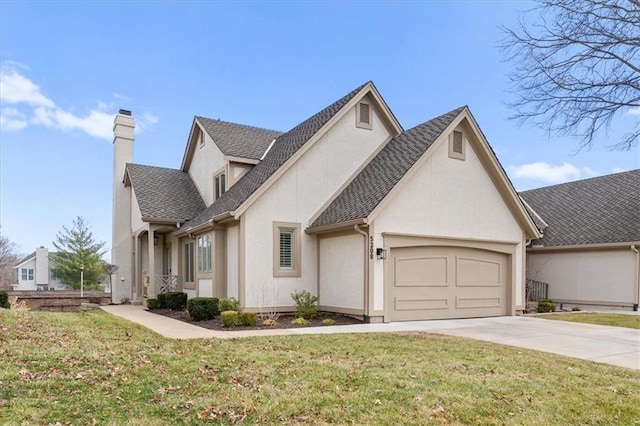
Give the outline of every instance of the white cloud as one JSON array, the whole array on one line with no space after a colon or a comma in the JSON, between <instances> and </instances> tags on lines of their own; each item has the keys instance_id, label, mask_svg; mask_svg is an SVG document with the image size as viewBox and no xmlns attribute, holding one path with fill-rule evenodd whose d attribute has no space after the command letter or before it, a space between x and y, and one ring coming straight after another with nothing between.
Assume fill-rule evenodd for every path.
<instances>
[{"instance_id":1,"label":"white cloud","mask_svg":"<svg viewBox=\"0 0 640 426\"><path fill-rule=\"evenodd\" d=\"M34 124L66 131L79 130L93 137L112 141L113 136L112 129L115 112L111 112L113 105L100 101L97 102L97 106L85 114L76 114L68 111L56 105L54 101L42 94L39 86L22 74L22 70L29 70L25 66L12 61L2 62L0 69L0 102L15 105L25 105L31 108L31 119L27 121L27 116L14 108L4 108L0 117L2 130L19 130L24 128L29 124ZM148 112L144 112L138 120L138 131L143 132L150 129L159 122L158 117ZM125 98L124 95L114 94L115 98Z\"/></svg>"},{"instance_id":2,"label":"white cloud","mask_svg":"<svg viewBox=\"0 0 640 426\"><path fill-rule=\"evenodd\" d=\"M562 165L555 166L544 162L535 162L516 166L512 166L508 167L509 174L514 177L541 181L550 184L561 183L569 181L592 177L599 174L588 167L584 167L580 168L564 161Z\"/></svg>"},{"instance_id":3,"label":"white cloud","mask_svg":"<svg viewBox=\"0 0 640 426\"><path fill-rule=\"evenodd\" d=\"M628 169L617 167L613 167L611 171L613 173L619 173L628 171Z\"/></svg>"},{"instance_id":4,"label":"white cloud","mask_svg":"<svg viewBox=\"0 0 640 426\"><path fill-rule=\"evenodd\" d=\"M14 108L2 108L0 111L0 129L5 130L19 130L27 126L26 116Z\"/></svg>"},{"instance_id":5,"label":"white cloud","mask_svg":"<svg viewBox=\"0 0 640 426\"><path fill-rule=\"evenodd\" d=\"M636 116L640 116L640 107L635 107L627 110L627 114Z\"/></svg>"},{"instance_id":6,"label":"white cloud","mask_svg":"<svg viewBox=\"0 0 640 426\"><path fill-rule=\"evenodd\" d=\"M12 104L18 104L25 103L36 107L41 106L53 108L55 105L53 101L42 94L39 87L30 80L19 73L15 63L4 63L0 68L0 101Z\"/></svg>"}]
</instances>

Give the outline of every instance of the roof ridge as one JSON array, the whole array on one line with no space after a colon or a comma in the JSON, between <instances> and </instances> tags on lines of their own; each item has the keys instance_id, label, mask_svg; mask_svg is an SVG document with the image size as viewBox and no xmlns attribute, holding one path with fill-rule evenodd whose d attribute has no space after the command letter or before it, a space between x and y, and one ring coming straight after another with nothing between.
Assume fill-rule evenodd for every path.
<instances>
[{"instance_id":1,"label":"roof ridge","mask_svg":"<svg viewBox=\"0 0 640 426\"><path fill-rule=\"evenodd\" d=\"M127 166L129 165L141 167L151 168L165 170L175 171L183 173L187 173L182 170L177 168L173 168L158 166L142 164L129 162L128 164L127 162Z\"/></svg>"},{"instance_id":2,"label":"roof ridge","mask_svg":"<svg viewBox=\"0 0 640 426\"><path fill-rule=\"evenodd\" d=\"M199 119L207 120L209 121L222 123L245 127L245 128L249 128L258 130L271 132L284 133L280 130L270 129L262 127L245 124L228 121L219 119L215 119L202 116L195 115L194 118Z\"/></svg>"},{"instance_id":3,"label":"roof ridge","mask_svg":"<svg viewBox=\"0 0 640 426\"><path fill-rule=\"evenodd\" d=\"M556 184L534 188L522 191L519 191L520 194L527 193L534 191L573 185L588 182L595 179L610 178L608 177L618 176L626 174L640 173L640 169L634 169L626 171L607 174L595 176Z\"/></svg>"}]
</instances>

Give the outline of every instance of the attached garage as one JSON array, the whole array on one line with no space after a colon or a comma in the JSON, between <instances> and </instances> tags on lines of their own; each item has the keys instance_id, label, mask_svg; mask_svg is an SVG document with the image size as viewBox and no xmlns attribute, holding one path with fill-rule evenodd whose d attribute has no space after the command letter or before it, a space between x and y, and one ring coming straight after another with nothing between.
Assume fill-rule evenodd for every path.
<instances>
[{"instance_id":1,"label":"attached garage","mask_svg":"<svg viewBox=\"0 0 640 426\"><path fill-rule=\"evenodd\" d=\"M471 248L429 246L431 247L408 247L391 249L390 259L389 308L390 321L480 317L507 315L509 310L508 295L508 261L507 254Z\"/></svg>"}]
</instances>

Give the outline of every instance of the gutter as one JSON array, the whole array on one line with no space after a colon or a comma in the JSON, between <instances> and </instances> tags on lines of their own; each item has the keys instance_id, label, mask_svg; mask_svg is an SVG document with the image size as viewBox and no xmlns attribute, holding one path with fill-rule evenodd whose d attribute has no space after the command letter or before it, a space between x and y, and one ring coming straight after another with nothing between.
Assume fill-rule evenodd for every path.
<instances>
[{"instance_id":1,"label":"gutter","mask_svg":"<svg viewBox=\"0 0 640 426\"><path fill-rule=\"evenodd\" d=\"M317 234L324 233L346 229L352 226L363 225L367 225L367 221L366 218L357 219L344 222L311 228L308 228L304 231L308 234ZM356 232L361 233L360 231L356 230Z\"/></svg>"},{"instance_id":2,"label":"gutter","mask_svg":"<svg viewBox=\"0 0 640 426\"><path fill-rule=\"evenodd\" d=\"M635 270L636 284L636 296L633 307L633 311L637 313L640 303L640 252L635 245L631 245L630 247L632 251L636 254Z\"/></svg>"}]
</instances>

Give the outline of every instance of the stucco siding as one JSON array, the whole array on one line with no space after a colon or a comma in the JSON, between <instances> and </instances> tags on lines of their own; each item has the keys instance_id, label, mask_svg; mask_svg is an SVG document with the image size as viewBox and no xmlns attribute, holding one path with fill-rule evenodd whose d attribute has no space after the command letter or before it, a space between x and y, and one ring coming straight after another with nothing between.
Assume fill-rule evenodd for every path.
<instances>
[{"instance_id":1,"label":"stucco siding","mask_svg":"<svg viewBox=\"0 0 640 426\"><path fill-rule=\"evenodd\" d=\"M239 226L229 226L227 230L226 240L227 262L226 272L227 276L226 283L227 286L226 291L228 297L233 297L237 299L239 295L238 291L239 287L238 272L238 250Z\"/></svg>"},{"instance_id":2,"label":"stucco siding","mask_svg":"<svg viewBox=\"0 0 640 426\"><path fill-rule=\"evenodd\" d=\"M634 303L635 297L635 258L635 253L630 248L619 250L607 250L572 252L536 253L529 252L527 256L527 278L549 283L549 297L553 299L602 303Z\"/></svg>"},{"instance_id":3,"label":"stucco siding","mask_svg":"<svg viewBox=\"0 0 640 426\"><path fill-rule=\"evenodd\" d=\"M266 283L273 282L278 289L278 305L283 306L292 306L293 302L290 295L294 290L307 290L315 294L317 289L317 252L316 237L302 232L301 239L301 277L273 277L273 221L300 223L303 230L308 226L311 218L340 187L390 135L378 115L378 111L373 111L373 130L355 128L355 108L350 111L338 122L282 176L247 210L244 217L246 221L246 272L245 276L246 296L248 303L255 299L254 293L261 293Z\"/></svg>"},{"instance_id":4,"label":"stucco siding","mask_svg":"<svg viewBox=\"0 0 640 426\"><path fill-rule=\"evenodd\" d=\"M356 309L360 310L364 309L364 239L362 235L354 234L320 239L320 272L319 276L320 302L322 306Z\"/></svg>"},{"instance_id":5,"label":"stucco siding","mask_svg":"<svg viewBox=\"0 0 640 426\"><path fill-rule=\"evenodd\" d=\"M523 276L523 251L524 232L508 207L482 163L466 139L466 157L464 161L448 158L448 142L445 135L432 148L412 176L399 184L376 212L373 222L375 247L384 247L383 233L393 233L435 237L453 238L463 240L482 240L516 244L511 266L513 273L512 291L514 295L516 309L524 306ZM384 277L384 261L374 260L373 272L374 310L381 310L384 305L384 288L382 284Z\"/></svg>"},{"instance_id":6,"label":"stucco siding","mask_svg":"<svg viewBox=\"0 0 640 426\"><path fill-rule=\"evenodd\" d=\"M213 181L215 171L216 172L225 165L224 155L205 131L205 143L202 147L197 141L193 153L193 157L189 166L188 173L192 179L205 203L208 206L212 204L214 200Z\"/></svg>"}]
</instances>

